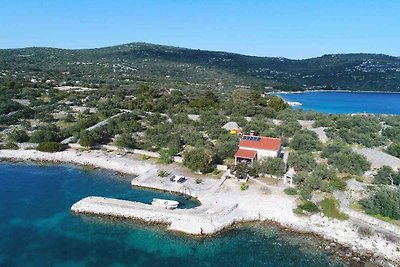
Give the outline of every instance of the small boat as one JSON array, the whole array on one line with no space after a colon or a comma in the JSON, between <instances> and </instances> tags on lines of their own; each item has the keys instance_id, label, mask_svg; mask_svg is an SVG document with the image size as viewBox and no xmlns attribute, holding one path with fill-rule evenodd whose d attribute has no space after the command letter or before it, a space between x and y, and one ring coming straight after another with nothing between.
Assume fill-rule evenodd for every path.
<instances>
[{"instance_id":1,"label":"small boat","mask_svg":"<svg viewBox=\"0 0 400 267\"><path fill-rule=\"evenodd\" d=\"M178 201L171 200L167 200L163 199L153 198L153 201L151 203L153 206L157 206L162 207L168 209L176 209L178 207L179 203Z\"/></svg>"}]
</instances>

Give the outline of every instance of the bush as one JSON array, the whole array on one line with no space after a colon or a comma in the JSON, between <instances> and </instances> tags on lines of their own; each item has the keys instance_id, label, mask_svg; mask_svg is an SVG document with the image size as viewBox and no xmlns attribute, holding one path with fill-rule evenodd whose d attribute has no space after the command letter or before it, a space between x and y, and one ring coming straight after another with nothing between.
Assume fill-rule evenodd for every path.
<instances>
[{"instance_id":1,"label":"bush","mask_svg":"<svg viewBox=\"0 0 400 267\"><path fill-rule=\"evenodd\" d=\"M335 168L324 163L320 163L322 164L318 164L313 171L313 175L320 177L323 180L327 180L336 179L336 177L337 177Z\"/></svg>"},{"instance_id":2,"label":"bush","mask_svg":"<svg viewBox=\"0 0 400 267\"><path fill-rule=\"evenodd\" d=\"M317 134L311 131L307 131L303 130L302 131L295 134L290 144L291 147L296 150L306 151L310 151L315 150L321 147L321 143L318 138Z\"/></svg>"},{"instance_id":3,"label":"bush","mask_svg":"<svg viewBox=\"0 0 400 267\"><path fill-rule=\"evenodd\" d=\"M27 135L26 131L22 130L14 130L9 134L8 139L13 142L20 142L18 143L27 142L29 140L29 136Z\"/></svg>"},{"instance_id":4,"label":"bush","mask_svg":"<svg viewBox=\"0 0 400 267\"><path fill-rule=\"evenodd\" d=\"M245 164L239 163L234 168L235 177L239 179L247 179L249 177L252 170L253 169L249 166Z\"/></svg>"},{"instance_id":5,"label":"bush","mask_svg":"<svg viewBox=\"0 0 400 267\"><path fill-rule=\"evenodd\" d=\"M334 190L338 190L343 191L345 190L347 185L346 182L340 179L334 179L329 181L329 187L333 189Z\"/></svg>"},{"instance_id":6,"label":"bush","mask_svg":"<svg viewBox=\"0 0 400 267\"><path fill-rule=\"evenodd\" d=\"M195 181L196 184L201 184L202 183L202 179L200 178L196 178Z\"/></svg>"},{"instance_id":7,"label":"bush","mask_svg":"<svg viewBox=\"0 0 400 267\"><path fill-rule=\"evenodd\" d=\"M287 187L289 188L284 189L284 192L288 195L297 195L298 193L297 189L296 189L292 187Z\"/></svg>"},{"instance_id":8,"label":"bush","mask_svg":"<svg viewBox=\"0 0 400 267\"><path fill-rule=\"evenodd\" d=\"M94 146L96 142L95 138L92 133L91 133L87 131L81 131L79 138L80 138L79 143L81 146L86 147L90 147Z\"/></svg>"},{"instance_id":9,"label":"bush","mask_svg":"<svg viewBox=\"0 0 400 267\"><path fill-rule=\"evenodd\" d=\"M400 158L400 143L396 143L392 144L388 147L386 152L391 155L395 157Z\"/></svg>"},{"instance_id":10,"label":"bush","mask_svg":"<svg viewBox=\"0 0 400 267\"><path fill-rule=\"evenodd\" d=\"M332 198L324 198L320 203L322 211L326 217L342 220L348 219L348 215L342 212L340 212L339 207L338 201L336 199Z\"/></svg>"},{"instance_id":11,"label":"bush","mask_svg":"<svg viewBox=\"0 0 400 267\"><path fill-rule=\"evenodd\" d=\"M314 203L310 201L306 201L306 202L298 206L298 208L302 210L302 211L306 211L311 213L315 213L319 212L319 210L318 206Z\"/></svg>"},{"instance_id":12,"label":"bush","mask_svg":"<svg viewBox=\"0 0 400 267\"><path fill-rule=\"evenodd\" d=\"M51 142L55 142L60 141L60 137L58 133L58 128L54 126L49 126L51 125L44 127L33 132L29 140L30 142L35 143Z\"/></svg>"},{"instance_id":13,"label":"bush","mask_svg":"<svg viewBox=\"0 0 400 267\"><path fill-rule=\"evenodd\" d=\"M268 101L268 106L275 110L275 111L279 111L290 108L290 105L285 102L281 97L277 96L271 96L269 100Z\"/></svg>"},{"instance_id":14,"label":"bush","mask_svg":"<svg viewBox=\"0 0 400 267\"><path fill-rule=\"evenodd\" d=\"M64 147L65 146L58 142L43 142L38 145L36 149L39 151L46 152L57 152L63 150Z\"/></svg>"},{"instance_id":15,"label":"bush","mask_svg":"<svg viewBox=\"0 0 400 267\"><path fill-rule=\"evenodd\" d=\"M160 170L162 169L158 170L158 176L162 178L164 178L168 176L170 174L165 170Z\"/></svg>"},{"instance_id":16,"label":"bush","mask_svg":"<svg viewBox=\"0 0 400 267\"><path fill-rule=\"evenodd\" d=\"M379 215L393 219L398 220L400 219L400 189L385 188L381 188L381 189L367 198L363 199L359 202L367 213L371 215Z\"/></svg>"},{"instance_id":17,"label":"bush","mask_svg":"<svg viewBox=\"0 0 400 267\"><path fill-rule=\"evenodd\" d=\"M350 150L346 151L342 151L328 156L328 163L333 165L341 172L359 175L362 174L369 169L371 165L368 161L365 156L361 155L358 154Z\"/></svg>"},{"instance_id":18,"label":"bush","mask_svg":"<svg viewBox=\"0 0 400 267\"><path fill-rule=\"evenodd\" d=\"M333 142L328 144L323 147L322 151L321 156L327 158L331 155L339 152L345 150L350 150L343 141L339 140L334 140Z\"/></svg>"},{"instance_id":19,"label":"bush","mask_svg":"<svg viewBox=\"0 0 400 267\"><path fill-rule=\"evenodd\" d=\"M136 148L136 141L132 136L131 134L127 134L125 133L118 136L115 141L115 145L119 147L126 148Z\"/></svg>"},{"instance_id":20,"label":"bush","mask_svg":"<svg viewBox=\"0 0 400 267\"><path fill-rule=\"evenodd\" d=\"M400 173L393 170L391 167L387 166L382 166L378 171L374 178L374 182L375 184L394 185L399 185L400 183Z\"/></svg>"},{"instance_id":21,"label":"bush","mask_svg":"<svg viewBox=\"0 0 400 267\"><path fill-rule=\"evenodd\" d=\"M246 183L244 182L243 181L240 185L240 189L243 191L247 190L248 187Z\"/></svg>"},{"instance_id":22,"label":"bush","mask_svg":"<svg viewBox=\"0 0 400 267\"><path fill-rule=\"evenodd\" d=\"M299 193L302 199L305 200L310 200L312 196L312 189L302 186L299 191Z\"/></svg>"},{"instance_id":23,"label":"bush","mask_svg":"<svg viewBox=\"0 0 400 267\"><path fill-rule=\"evenodd\" d=\"M303 185L307 188L311 189L312 190L316 190L320 189L322 180L321 177L314 175L310 175L305 178Z\"/></svg>"},{"instance_id":24,"label":"bush","mask_svg":"<svg viewBox=\"0 0 400 267\"><path fill-rule=\"evenodd\" d=\"M4 145L0 145L0 149L7 149L14 150L19 149L19 148L17 144L12 142L9 142Z\"/></svg>"},{"instance_id":25,"label":"bush","mask_svg":"<svg viewBox=\"0 0 400 267\"><path fill-rule=\"evenodd\" d=\"M170 149L163 149L159 151L160 157L159 159L161 163L169 164L173 162L174 162L174 152Z\"/></svg>"},{"instance_id":26,"label":"bush","mask_svg":"<svg viewBox=\"0 0 400 267\"><path fill-rule=\"evenodd\" d=\"M288 165L293 168L297 171L304 171L308 172L315 168L317 164L312 154L308 154L304 152L292 152L289 157Z\"/></svg>"},{"instance_id":27,"label":"bush","mask_svg":"<svg viewBox=\"0 0 400 267\"><path fill-rule=\"evenodd\" d=\"M194 171L199 171L203 173L207 173L207 172L211 171L213 164L213 160L212 156L209 152L204 149L197 148L185 152L183 161L184 165Z\"/></svg>"},{"instance_id":28,"label":"bush","mask_svg":"<svg viewBox=\"0 0 400 267\"><path fill-rule=\"evenodd\" d=\"M258 173L264 173L276 176L282 176L285 172L285 164L281 158L276 158L268 157L268 158L258 163L256 168Z\"/></svg>"}]
</instances>

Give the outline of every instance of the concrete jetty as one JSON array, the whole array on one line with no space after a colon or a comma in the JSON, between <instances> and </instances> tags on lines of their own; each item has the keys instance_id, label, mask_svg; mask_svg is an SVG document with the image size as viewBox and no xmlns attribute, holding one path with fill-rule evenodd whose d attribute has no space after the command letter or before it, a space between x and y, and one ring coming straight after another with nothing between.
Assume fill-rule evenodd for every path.
<instances>
[{"instance_id":1,"label":"concrete jetty","mask_svg":"<svg viewBox=\"0 0 400 267\"><path fill-rule=\"evenodd\" d=\"M102 215L123 218L134 219L148 222L168 225L168 229L195 235L206 235L213 234L237 222L237 217L234 213L238 206L237 204L215 208L209 208L202 206L191 209L182 209L168 210L161 207L149 205L144 203L108 198L91 196L80 200L71 207L71 211L77 213Z\"/></svg>"}]
</instances>

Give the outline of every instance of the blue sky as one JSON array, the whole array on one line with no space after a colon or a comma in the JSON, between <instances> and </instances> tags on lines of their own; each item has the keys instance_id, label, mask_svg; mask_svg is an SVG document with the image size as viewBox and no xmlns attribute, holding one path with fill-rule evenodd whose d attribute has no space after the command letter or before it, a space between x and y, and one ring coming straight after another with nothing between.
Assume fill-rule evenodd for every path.
<instances>
[{"instance_id":1,"label":"blue sky","mask_svg":"<svg viewBox=\"0 0 400 267\"><path fill-rule=\"evenodd\" d=\"M2 0L0 7L0 48L10 48L34 46L44 46L66 48L89 48L107 46L131 42L145 42L201 49L227 51L260 56L279 56L291 58L305 58L319 56L325 54L358 52L379 53L400 56L400 1L370 0L359 0L283 1L234 1L204 0L200 1L136 0L16 0Z\"/></svg>"}]
</instances>

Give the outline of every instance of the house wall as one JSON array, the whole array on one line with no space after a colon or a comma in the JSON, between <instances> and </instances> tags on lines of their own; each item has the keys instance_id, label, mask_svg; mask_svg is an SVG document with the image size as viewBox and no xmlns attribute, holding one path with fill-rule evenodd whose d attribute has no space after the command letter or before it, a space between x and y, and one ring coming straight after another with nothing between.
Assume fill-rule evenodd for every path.
<instances>
[{"instance_id":1,"label":"house wall","mask_svg":"<svg viewBox=\"0 0 400 267\"><path fill-rule=\"evenodd\" d=\"M257 159L260 159L268 157L278 157L280 153L280 151L267 150L261 149L257 149L241 146L239 147L242 149L257 151Z\"/></svg>"},{"instance_id":2,"label":"house wall","mask_svg":"<svg viewBox=\"0 0 400 267\"><path fill-rule=\"evenodd\" d=\"M278 157L279 153L280 152L269 150L257 150L258 159L260 159L268 157Z\"/></svg>"}]
</instances>

